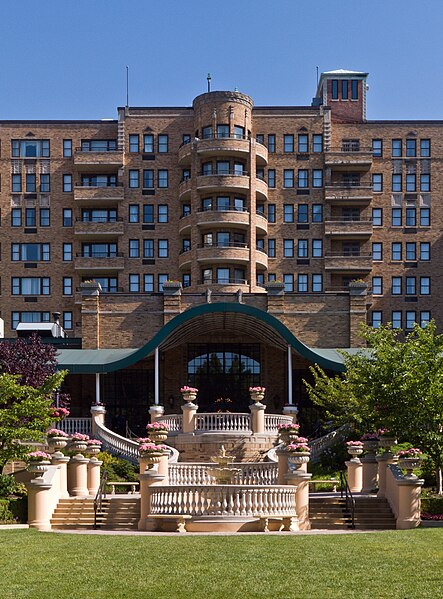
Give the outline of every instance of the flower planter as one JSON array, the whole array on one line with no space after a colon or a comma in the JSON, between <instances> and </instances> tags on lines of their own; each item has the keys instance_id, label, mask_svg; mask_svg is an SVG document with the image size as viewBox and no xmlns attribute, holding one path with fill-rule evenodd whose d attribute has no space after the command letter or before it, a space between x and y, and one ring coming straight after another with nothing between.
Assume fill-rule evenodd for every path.
<instances>
[{"instance_id":1,"label":"flower planter","mask_svg":"<svg viewBox=\"0 0 443 599\"><path fill-rule=\"evenodd\" d=\"M356 457L360 456L363 452L364 451L363 446L348 446L347 449L348 452L353 458Z\"/></svg>"},{"instance_id":2,"label":"flower planter","mask_svg":"<svg viewBox=\"0 0 443 599\"><path fill-rule=\"evenodd\" d=\"M378 440L364 440L363 443L363 448L369 455L373 455L375 454L377 450L379 445Z\"/></svg>"},{"instance_id":3,"label":"flower planter","mask_svg":"<svg viewBox=\"0 0 443 599\"><path fill-rule=\"evenodd\" d=\"M97 445L88 445L86 451L87 454L93 456L94 456L99 454L101 450L101 446Z\"/></svg>"},{"instance_id":4,"label":"flower planter","mask_svg":"<svg viewBox=\"0 0 443 599\"><path fill-rule=\"evenodd\" d=\"M288 462L293 465L298 469L304 464L308 463L310 459L310 453L304 452L293 452L288 454Z\"/></svg>"},{"instance_id":5,"label":"flower planter","mask_svg":"<svg viewBox=\"0 0 443 599\"><path fill-rule=\"evenodd\" d=\"M198 393L187 392L183 392L182 394L184 402L192 403L196 400L197 394Z\"/></svg>"},{"instance_id":6,"label":"flower planter","mask_svg":"<svg viewBox=\"0 0 443 599\"><path fill-rule=\"evenodd\" d=\"M140 454L142 459L147 462L148 469L151 469L154 465L155 464L160 463L163 454L159 452L143 452Z\"/></svg>"},{"instance_id":7,"label":"flower planter","mask_svg":"<svg viewBox=\"0 0 443 599\"><path fill-rule=\"evenodd\" d=\"M399 457L398 465L401 469L406 470L406 476L410 478L415 478L417 477L413 474L413 470L419 468L421 464L422 460L420 457Z\"/></svg>"},{"instance_id":8,"label":"flower planter","mask_svg":"<svg viewBox=\"0 0 443 599\"><path fill-rule=\"evenodd\" d=\"M32 473L36 474L36 478L43 476L43 475L49 468L51 464L49 460L43 460L39 461L31 461L28 463L27 470Z\"/></svg>"},{"instance_id":9,"label":"flower planter","mask_svg":"<svg viewBox=\"0 0 443 599\"><path fill-rule=\"evenodd\" d=\"M168 436L168 432L165 430L159 430L155 431L147 431L148 434L151 441L156 444L161 443L167 440Z\"/></svg>"},{"instance_id":10,"label":"flower planter","mask_svg":"<svg viewBox=\"0 0 443 599\"><path fill-rule=\"evenodd\" d=\"M250 395L251 399L256 403L258 403L264 400L264 393L256 392L251 392Z\"/></svg>"},{"instance_id":11,"label":"flower planter","mask_svg":"<svg viewBox=\"0 0 443 599\"><path fill-rule=\"evenodd\" d=\"M391 436L387 436L381 435L378 442L380 447L384 449L388 452L390 451L391 447L397 444L397 440L395 437Z\"/></svg>"},{"instance_id":12,"label":"flower planter","mask_svg":"<svg viewBox=\"0 0 443 599\"><path fill-rule=\"evenodd\" d=\"M50 452L53 453L58 450L60 450L66 447L68 441L67 437L57 437L53 436L55 437L48 437L47 442Z\"/></svg>"},{"instance_id":13,"label":"flower planter","mask_svg":"<svg viewBox=\"0 0 443 599\"><path fill-rule=\"evenodd\" d=\"M77 452L81 453L87 450L88 446L86 441L75 440L71 440L69 444L68 450L70 451Z\"/></svg>"}]
</instances>

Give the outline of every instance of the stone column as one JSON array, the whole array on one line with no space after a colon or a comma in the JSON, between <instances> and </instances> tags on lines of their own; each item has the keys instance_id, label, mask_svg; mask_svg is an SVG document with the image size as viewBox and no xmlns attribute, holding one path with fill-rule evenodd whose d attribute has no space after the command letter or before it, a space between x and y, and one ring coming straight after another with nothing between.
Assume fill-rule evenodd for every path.
<instances>
[{"instance_id":1,"label":"stone column","mask_svg":"<svg viewBox=\"0 0 443 599\"><path fill-rule=\"evenodd\" d=\"M296 405L292 405L288 404L283 407L283 414L286 415L292 416L293 422L297 424L298 408Z\"/></svg>"},{"instance_id":2,"label":"stone column","mask_svg":"<svg viewBox=\"0 0 443 599\"><path fill-rule=\"evenodd\" d=\"M59 451L56 451L52 456L52 465L59 466L60 474L60 499L69 498L68 487L68 478L67 465L70 460L70 458Z\"/></svg>"},{"instance_id":3,"label":"stone column","mask_svg":"<svg viewBox=\"0 0 443 599\"><path fill-rule=\"evenodd\" d=\"M98 460L95 456L89 459L89 463L87 465L87 484L88 492L89 496L95 497L98 491L100 484L101 476L101 472L100 468L103 462Z\"/></svg>"},{"instance_id":4,"label":"stone column","mask_svg":"<svg viewBox=\"0 0 443 599\"><path fill-rule=\"evenodd\" d=\"M398 512L396 524L396 528L404 530L419 527L421 515L420 512L420 501L421 489L424 483L423 479L403 477L403 480L396 481L398 488Z\"/></svg>"},{"instance_id":5,"label":"stone column","mask_svg":"<svg viewBox=\"0 0 443 599\"><path fill-rule=\"evenodd\" d=\"M376 460L378 463L378 484L379 488L377 496L380 497L386 497L386 472L389 464L394 464L397 462L397 458L393 456L392 452L387 452L376 456Z\"/></svg>"},{"instance_id":6,"label":"stone column","mask_svg":"<svg viewBox=\"0 0 443 599\"><path fill-rule=\"evenodd\" d=\"M97 428L96 427L95 420L97 417L97 419L103 426L105 423L105 417L106 411L105 406L99 405L92 405L91 407L92 425L92 436L96 435Z\"/></svg>"},{"instance_id":7,"label":"stone column","mask_svg":"<svg viewBox=\"0 0 443 599\"><path fill-rule=\"evenodd\" d=\"M150 422L153 423L160 419L163 416L164 412L164 407L160 405L151 405L149 409L150 418Z\"/></svg>"},{"instance_id":8,"label":"stone column","mask_svg":"<svg viewBox=\"0 0 443 599\"><path fill-rule=\"evenodd\" d=\"M360 493L362 490L362 477L363 467L361 462L359 458L355 457L350 460L345 462L347 468L348 484L350 489L352 493Z\"/></svg>"},{"instance_id":9,"label":"stone column","mask_svg":"<svg viewBox=\"0 0 443 599\"><path fill-rule=\"evenodd\" d=\"M194 433L195 429L195 416L198 410L198 406L191 402L189 402L181 406L183 414L182 425L182 429L183 433Z\"/></svg>"},{"instance_id":10,"label":"stone column","mask_svg":"<svg viewBox=\"0 0 443 599\"><path fill-rule=\"evenodd\" d=\"M150 486L162 484L165 476L160 474L155 466L149 470L147 467L147 460L141 457L139 462L140 472L139 476L140 484L140 518L138 524L138 530L147 530L147 523L146 521L151 511L151 505Z\"/></svg>"},{"instance_id":11,"label":"stone column","mask_svg":"<svg viewBox=\"0 0 443 599\"><path fill-rule=\"evenodd\" d=\"M250 405L250 408L252 419L251 427L254 434L261 434L265 432L265 420L264 416L266 408L267 407L263 404L259 402L254 404Z\"/></svg>"},{"instance_id":12,"label":"stone column","mask_svg":"<svg viewBox=\"0 0 443 599\"><path fill-rule=\"evenodd\" d=\"M161 457L160 462L158 465L158 474L163 476L164 478L163 483L161 484L168 485L169 483L169 455L166 453Z\"/></svg>"},{"instance_id":13,"label":"stone column","mask_svg":"<svg viewBox=\"0 0 443 599\"><path fill-rule=\"evenodd\" d=\"M99 313L100 303L100 294L102 290L100 284L94 281L80 283L82 304L81 305L82 333L82 345L83 349L100 349L100 317Z\"/></svg>"},{"instance_id":14,"label":"stone column","mask_svg":"<svg viewBox=\"0 0 443 599\"><path fill-rule=\"evenodd\" d=\"M51 526L50 519L52 515L51 503L47 493L52 487L52 483L45 481L44 476L33 479L26 484L28 492L28 523L30 528L35 528L42 531L51 531Z\"/></svg>"},{"instance_id":15,"label":"stone column","mask_svg":"<svg viewBox=\"0 0 443 599\"><path fill-rule=\"evenodd\" d=\"M309 480L313 477L311 473L304 472L303 470L294 470L286 475L287 484L297 486L296 497L296 510L299 530L308 530L311 528L309 518Z\"/></svg>"},{"instance_id":16,"label":"stone column","mask_svg":"<svg viewBox=\"0 0 443 599\"><path fill-rule=\"evenodd\" d=\"M281 485L286 484L286 477L289 471L288 460L288 452L284 449L280 449L276 451L278 459L278 484Z\"/></svg>"},{"instance_id":17,"label":"stone column","mask_svg":"<svg viewBox=\"0 0 443 599\"><path fill-rule=\"evenodd\" d=\"M68 488L71 496L87 498L89 494L87 480L87 470L89 459L84 457L82 454L78 454L70 459L68 466Z\"/></svg>"},{"instance_id":18,"label":"stone column","mask_svg":"<svg viewBox=\"0 0 443 599\"><path fill-rule=\"evenodd\" d=\"M360 459L362 463L362 493L368 493L373 492L377 486L378 482L377 473L378 475L378 466L375 454L368 454Z\"/></svg>"}]
</instances>

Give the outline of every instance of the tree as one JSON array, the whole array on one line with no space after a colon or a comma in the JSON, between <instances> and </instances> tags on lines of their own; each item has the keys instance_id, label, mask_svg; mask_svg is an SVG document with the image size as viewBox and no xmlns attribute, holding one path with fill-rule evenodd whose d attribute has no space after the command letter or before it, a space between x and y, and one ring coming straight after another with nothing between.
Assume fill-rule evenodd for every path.
<instances>
[{"instance_id":1,"label":"tree","mask_svg":"<svg viewBox=\"0 0 443 599\"><path fill-rule=\"evenodd\" d=\"M376 329L364 326L361 333L370 348L369 352L360 351L353 355L342 352L346 368L345 374L331 378L317 365L311 368L314 378L314 386L304 381L313 402L325 408L327 417L338 423L350 422L363 433L382 427L388 428L402 440L409 441L418 446L433 459L437 472L437 486L439 494L443 493L441 469L443 464L443 335L437 335L435 322L431 322L423 329L418 326L402 340L402 331L392 329L390 325Z\"/></svg>"},{"instance_id":2,"label":"tree","mask_svg":"<svg viewBox=\"0 0 443 599\"><path fill-rule=\"evenodd\" d=\"M44 433L57 418L55 414L56 396L58 405L66 405L69 396L57 394L67 371L57 372L56 348L51 345L43 344L40 338L35 335L28 340L20 339L13 343L0 343L0 467L11 459L21 459L27 452L26 441L43 441Z\"/></svg>"}]
</instances>

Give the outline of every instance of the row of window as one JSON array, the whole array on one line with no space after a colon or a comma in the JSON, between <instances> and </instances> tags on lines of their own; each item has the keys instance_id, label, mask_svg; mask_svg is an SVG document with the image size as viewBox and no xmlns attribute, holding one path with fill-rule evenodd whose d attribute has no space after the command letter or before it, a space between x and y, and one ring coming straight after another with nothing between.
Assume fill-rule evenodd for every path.
<instances>
[{"instance_id":1,"label":"row of window","mask_svg":"<svg viewBox=\"0 0 443 599\"><path fill-rule=\"evenodd\" d=\"M129 134L129 153L138 153L141 151L144 153L155 153L155 139L153 134L144 134L142 137L142 146L140 143L140 135L136 134ZM169 138L167 134L157 134L157 153L169 153Z\"/></svg>"},{"instance_id":2,"label":"row of window","mask_svg":"<svg viewBox=\"0 0 443 599\"><path fill-rule=\"evenodd\" d=\"M414 172L410 174L406 174L405 183L405 192L417 192L417 176ZM424 192L431 192L431 178L430 174L425 174L421 173L419 177L419 191ZM392 192L403 192L403 178L402 174L392 174L391 184ZM372 188L374 192L383 192L383 174L377 173L372 173Z\"/></svg>"},{"instance_id":3,"label":"row of window","mask_svg":"<svg viewBox=\"0 0 443 599\"><path fill-rule=\"evenodd\" d=\"M311 151L314 153L319 153L323 152L323 134L315 134L311 135L311 140L308 134L302 133L304 134L298 134L296 138L293 134L284 134L283 139L283 153L307 153ZM267 137L267 146L270 153L276 153L276 138L275 134L269 134ZM256 139L260 144L265 144L265 134L257 134Z\"/></svg>"},{"instance_id":4,"label":"row of window","mask_svg":"<svg viewBox=\"0 0 443 599\"><path fill-rule=\"evenodd\" d=\"M424 261L429 261L431 258L430 254L431 252L430 242L407 242L403 244L403 242L391 242L391 261L418 261L416 260ZM383 243L379 242L374 242L372 245L372 256L374 261L383 261Z\"/></svg>"},{"instance_id":5,"label":"row of window","mask_svg":"<svg viewBox=\"0 0 443 599\"><path fill-rule=\"evenodd\" d=\"M11 314L11 327L14 331L19 323L33 323L50 322L50 311L13 311ZM62 325L64 329L69 330L73 329L73 313L70 311L64 311L62 314Z\"/></svg>"},{"instance_id":6,"label":"row of window","mask_svg":"<svg viewBox=\"0 0 443 599\"><path fill-rule=\"evenodd\" d=\"M144 169L142 175L142 187L145 189L154 189L155 175L154 169ZM168 188L169 184L169 173L167 169L157 169L157 187L161 189ZM140 171L136 169L129 169L129 189L140 188Z\"/></svg>"},{"instance_id":7,"label":"row of window","mask_svg":"<svg viewBox=\"0 0 443 599\"><path fill-rule=\"evenodd\" d=\"M309 188L307 187L319 188L323 187L323 169L312 169L311 177L308 169L298 169L296 182L297 188L302 189ZM284 169L283 174L283 188L292 188L295 186L294 169ZM275 188L275 178L272 185Z\"/></svg>"},{"instance_id":8,"label":"row of window","mask_svg":"<svg viewBox=\"0 0 443 599\"><path fill-rule=\"evenodd\" d=\"M335 80L331 80L331 96L332 100L339 100L337 99L346 100L358 100L358 87L359 81L355 79L351 80L345 79L339 80L333 79Z\"/></svg>"},{"instance_id":9,"label":"row of window","mask_svg":"<svg viewBox=\"0 0 443 599\"><path fill-rule=\"evenodd\" d=\"M311 292L318 293L323 292L323 274L314 274L310 275L306 274L298 274L296 275L292 274L283 274L284 290L288 293L296 292L301 293Z\"/></svg>"},{"instance_id":10,"label":"row of window","mask_svg":"<svg viewBox=\"0 0 443 599\"><path fill-rule=\"evenodd\" d=\"M399 276L393 276L391 279L391 285L390 290L392 295L402 295L404 290L405 295L430 295L431 291L431 277L427 276L418 277L412 276L408 276L404 277L404 286L403 283L403 277ZM372 278L372 293L375 295L383 295L383 276L376 276Z\"/></svg>"},{"instance_id":11,"label":"row of window","mask_svg":"<svg viewBox=\"0 0 443 599\"><path fill-rule=\"evenodd\" d=\"M404 155L407 157L417 157L417 153L421 158L427 158L431 156L431 140L428 138L417 140L414 138L409 138L404 141L401 139L391 139L391 156L394 158L398 158ZM372 155L375 157L383 157L383 139L372 139Z\"/></svg>"},{"instance_id":12,"label":"row of window","mask_svg":"<svg viewBox=\"0 0 443 599\"><path fill-rule=\"evenodd\" d=\"M283 239L283 257L290 258L297 256L297 258L309 258L309 245L311 245L311 257L315 258L319 258L323 256L323 239L314 239L310 240L304 239L300 239L296 240L292 239ZM276 257L276 239L268 239L268 253L269 257Z\"/></svg>"},{"instance_id":13,"label":"row of window","mask_svg":"<svg viewBox=\"0 0 443 599\"><path fill-rule=\"evenodd\" d=\"M424 207L418 209L415 207L406 207L405 209L399 208L391 208L391 226L396 227L406 226L407 227L415 227L418 225L422 227L429 227L431 220L431 213L430 208ZM383 226L383 208L372 208L372 221L374 226Z\"/></svg>"},{"instance_id":14,"label":"row of window","mask_svg":"<svg viewBox=\"0 0 443 599\"><path fill-rule=\"evenodd\" d=\"M391 311L390 320L394 329L404 328L408 330L413 329L414 325L417 323L423 328L429 324L431 317L431 312L427 310L425 311L420 311L417 318L417 311L405 311L404 313L401 311ZM371 313L371 326L378 329L383 323L383 312L378 310Z\"/></svg>"}]
</instances>

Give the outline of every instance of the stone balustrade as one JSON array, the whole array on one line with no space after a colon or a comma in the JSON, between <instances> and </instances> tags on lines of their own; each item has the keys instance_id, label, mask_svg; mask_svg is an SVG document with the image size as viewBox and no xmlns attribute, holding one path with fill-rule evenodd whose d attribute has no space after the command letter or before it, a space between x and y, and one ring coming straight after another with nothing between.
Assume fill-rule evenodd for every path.
<instances>
[{"instance_id":1,"label":"stone balustrade","mask_svg":"<svg viewBox=\"0 0 443 599\"><path fill-rule=\"evenodd\" d=\"M273 485L277 483L277 465L269 462L238 462L231 465L235 470L240 470L233 479L234 484L239 485ZM217 484L215 480L209 473L209 469L213 468L213 465L206 463L178 463L169 465L169 481L170 485L212 485Z\"/></svg>"},{"instance_id":2,"label":"stone balustrade","mask_svg":"<svg viewBox=\"0 0 443 599\"><path fill-rule=\"evenodd\" d=\"M253 433L252 418L251 414L245 413L199 413L195 410L194 426L193 430L197 433L212 432L241 433ZM272 414L264 414L264 432L270 434L277 434L279 424L287 424L293 422L293 417L288 415ZM163 422L169 427L169 434L172 436L183 432L183 419L182 415L174 414L161 416L155 420Z\"/></svg>"}]
</instances>

